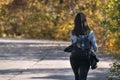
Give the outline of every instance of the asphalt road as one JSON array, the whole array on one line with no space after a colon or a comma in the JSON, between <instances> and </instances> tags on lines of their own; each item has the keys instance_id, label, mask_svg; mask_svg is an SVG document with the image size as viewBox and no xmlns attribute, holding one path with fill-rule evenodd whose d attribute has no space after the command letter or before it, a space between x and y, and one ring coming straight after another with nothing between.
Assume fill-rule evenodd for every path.
<instances>
[{"instance_id":1,"label":"asphalt road","mask_svg":"<svg viewBox=\"0 0 120 80\"><path fill-rule=\"evenodd\" d=\"M69 45L69 42L59 41L40 40L24 39L16 39L4 38L6 39L1 38L0 41L0 80L74 80L74 76L69 62L69 58L70 54L68 53L63 52L63 50L65 47L65 46ZM113 60L110 56L101 54L97 54L98 58L99 56L100 61L98 64L98 68L94 70L90 70L88 76L88 80L107 80L107 78L110 74L109 71L110 65L113 61Z\"/></svg>"}]
</instances>

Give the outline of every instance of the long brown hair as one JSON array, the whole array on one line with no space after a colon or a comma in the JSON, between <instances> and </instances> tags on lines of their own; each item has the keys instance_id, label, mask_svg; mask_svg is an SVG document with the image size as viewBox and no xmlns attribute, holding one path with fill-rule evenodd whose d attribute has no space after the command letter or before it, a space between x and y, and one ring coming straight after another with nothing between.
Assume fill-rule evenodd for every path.
<instances>
[{"instance_id":1,"label":"long brown hair","mask_svg":"<svg viewBox=\"0 0 120 80\"><path fill-rule=\"evenodd\" d=\"M77 36L81 35L85 35L90 33L90 29L87 23L86 16L82 13L78 13L75 18L74 23L74 28L72 32L72 34Z\"/></svg>"}]
</instances>

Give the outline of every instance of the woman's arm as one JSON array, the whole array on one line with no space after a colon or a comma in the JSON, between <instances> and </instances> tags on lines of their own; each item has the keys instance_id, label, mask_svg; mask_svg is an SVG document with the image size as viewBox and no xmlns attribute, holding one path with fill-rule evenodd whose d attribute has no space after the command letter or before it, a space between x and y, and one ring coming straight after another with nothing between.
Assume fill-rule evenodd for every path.
<instances>
[{"instance_id":1,"label":"woman's arm","mask_svg":"<svg viewBox=\"0 0 120 80\"><path fill-rule=\"evenodd\" d=\"M95 52L98 51L98 48L95 37L93 30L90 34L90 39L93 49Z\"/></svg>"},{"instance_id":2,"label":"woman's arm","mask_svg":"<svg viewBox=\"0 0 120 80\"><path fill-rule=\"evenodd\" d=\"M77 37L76 36L71 33L73 32L70 32L70 38L72 43L75 43L77 41Z\"/></svg>"}]
</instances>

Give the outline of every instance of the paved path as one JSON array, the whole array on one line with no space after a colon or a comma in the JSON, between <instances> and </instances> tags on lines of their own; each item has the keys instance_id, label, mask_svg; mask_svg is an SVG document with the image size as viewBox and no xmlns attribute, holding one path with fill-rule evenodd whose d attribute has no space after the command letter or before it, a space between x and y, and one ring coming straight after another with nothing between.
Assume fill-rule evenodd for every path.
<instances>
[{"instance_id":1,"label":"paved path","mask_svg":"<svg viewBox=\"0 0 120 80\"><path fill-rule=\"evenodd\" d=\"M40 40L35 40L13 39L0 39L0 80L74 80L73 72L72 71L69 62L69 53L65 53L63 52L64 46L68 45L69 43L70 42L56 41L50 41L50 42L47 40L48 41ZM98 54L100 61L96 70L90 70L89 74L88 75L88 80L107 80L107 76L109 76L109 68L111 67L108 65L112 63L112 59L108 56L106 55ZM49 42L51 44L47 45ZM42 44L43 42L45 43L43 44ZM61 43L63 44L60 44Z\"/></svg>"}]
</instances>

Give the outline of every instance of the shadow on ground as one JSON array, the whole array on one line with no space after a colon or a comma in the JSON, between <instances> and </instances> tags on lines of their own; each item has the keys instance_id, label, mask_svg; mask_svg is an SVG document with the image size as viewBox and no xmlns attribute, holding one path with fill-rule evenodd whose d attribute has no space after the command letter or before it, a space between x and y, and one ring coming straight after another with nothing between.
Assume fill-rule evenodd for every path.
<instances>
[{"instance_id":1,"label":"shadow on ground","mask_svg":"<svg viewBox=\"0 0 120 80\"><path fill-rule=\"evenodd\" d=\"M24 44L26 45L22 44L4 44L0 45L0 60L39 60L44 58L48 55L51 57L47 59L52 60L62 60L67 59L67 58L69 54L65 54L63 51L63 49L66 47L61 46L63 47L59 46L46 46L42 47L38 45L40 44Z\"/></svg>"},{"instance_id":2,"label":"shadow on ground","mask_svg":"<svg viewBox=\"0 0 120 80\"><path fill-rule=\"evenodd\" d=\"M70 71L72 70L70 68L66 68L62 69L64 68L55 69L51 69L43 68L45 69L40 69L34 68L36 69L26 69L28 70L22 69L12 69L0 70L0 75L16 75L20 74L24 75L35 74L37 75L42 74L46 74L46 73L49 75L42 76L38 77L40 76L34 77L28 77L31 79L41 79L42 80L47 79L51 79L64 80L62 79L68 80L72 80L74 77L71 73ZM89 73L88 77L89 79L87 80L107 80L105 79L107 76L107 72L102 73L104 72L100 70L107 70L107 68L98 68L95 72Z\"/></svg>"},{"instance_id":3,"label":"shadow on ground","mask_svg":"<svg viewBox=\"0 0 120 80\"><path fill-rule=\"evenodd\" d=\"M3 44L1 45L0 46L0 60L8 60L15 61L13 60L18 61L16 60L21 61L31 61L48 60L69 60L69 57L70 53L67 53L63 52L63 51L65 47L57 46L50 46L42 47L38 45L40 44ZM51 68L50 69L46 68L33 68L25 69L21 69L15 68L17 69L1 69L0 71L0 75L16 75L20 74L25 75L34 74L38 75L36 74L46 74L46 73L49 75L42 76L38 77L40 76L34 77L28 77L31 79L42 79L40 80L48 79L65 80L73 80L74 78L72 73L71 68L59 68L55 69ZM107 73L108 68L99 68L94 71L91 71L88 77L89 79L87 80L106 80L105 77L105 76ZM103 57L103 55L102 54L98 54L98 56L101 62L102 61L110 61L109 57Z\"/></svg>"}]
</instances>

